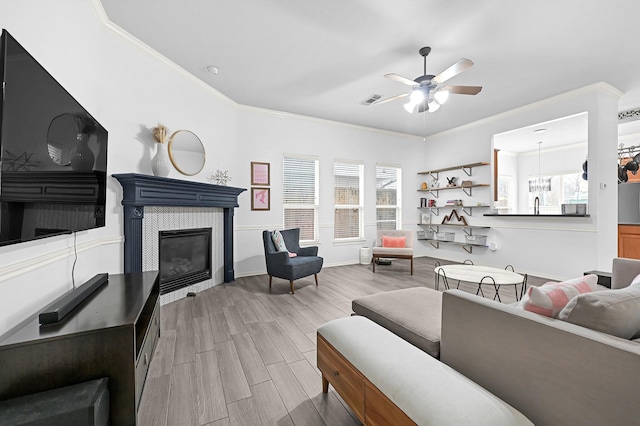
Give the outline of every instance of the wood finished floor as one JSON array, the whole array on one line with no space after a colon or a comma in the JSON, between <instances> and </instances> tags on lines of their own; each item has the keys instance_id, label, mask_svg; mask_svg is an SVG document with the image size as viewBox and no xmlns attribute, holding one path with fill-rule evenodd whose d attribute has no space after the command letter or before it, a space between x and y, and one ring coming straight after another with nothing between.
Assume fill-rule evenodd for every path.
<instances>
[{"instance_id":1,"label":"wood finished floor","mask_svg":"<svg viewBox=\"0 0 640 426\"><path fill-rule=\"evenodd\" d=\"M391 290L420 286L434 288L434 266L436 259L425 257L414 259L414 275L410 276L408 260L394 260L390 266L377 266L375 275L369 265L351 265L323 269L319 276L319 287L315 286L313 276L297 280L295 295L289 294L289 282L275 278L270 292L266 275L241 278L232 283L217 286L199 293L193 298L186 298L161 307L161 334L149 371L138 414L139 424L152 426L297 425L357 425L361 423L331 387L328 395L323 394L320 373L316 366L316 328L328 321L351 314L351 301L355 298ZM505 288L500 293L505 304L515 300L511 288ZM478 287L462 283L460 289L474 293ZM530 276L529 285L539 285L546 280Z\"/></svg>"}]
</instances>

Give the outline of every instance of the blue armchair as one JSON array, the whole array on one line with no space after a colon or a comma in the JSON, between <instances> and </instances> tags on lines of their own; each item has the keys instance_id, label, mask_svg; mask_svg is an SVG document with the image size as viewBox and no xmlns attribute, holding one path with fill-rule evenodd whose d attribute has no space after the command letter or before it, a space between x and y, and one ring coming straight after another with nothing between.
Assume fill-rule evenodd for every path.
<instances>
[{"instance_id":1,"label":"blue armchair","mask_svg":"<svg viewBox=\"0 0 640 426\"><path fill-rule=\"evenodd\" d=\"M263 239L267 272L269 276L269 287L271 290L272 282L272 277L276 277L289 280L292 294L294 294L294 280L314 274L316 286L318 285L318 280L317 275L321 270L324 258L317 256L318 250L318 246L302 247L299 246L299 242L300 228L279 231L283 237L286 246L289 252L298 254L294 257L290 257L288 252L277 250L272 240L270 231L263 231Z\"/></svg>"}]
</instances>

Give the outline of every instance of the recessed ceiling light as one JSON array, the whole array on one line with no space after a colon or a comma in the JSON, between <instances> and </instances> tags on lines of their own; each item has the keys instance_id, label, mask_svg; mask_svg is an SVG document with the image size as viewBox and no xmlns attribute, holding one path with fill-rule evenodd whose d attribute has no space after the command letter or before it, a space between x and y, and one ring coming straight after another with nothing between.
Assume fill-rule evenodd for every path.
<instances>
[{"instance_id":1,"label":"recessed ceiling light","mask_svg":"<svg viewBox=\"0 0 640 426\"><path fill-rule=\"evenodd\" d=\"M547 131L547 129L541 128L534 130L533 133L540 134L538 133L543 133Z\"/></svg>"},{"instance_id":2,"label":"recessed ceiling light","mask_svg":"<svg viewBox=\"0 0 640 426\"><path fill-rule=\"evenodd\" d=\"M207 71L213 74L218 74L220 72L219 68L213 65L210 65L206 67L206 69Z\"/></svg>"}]
</instances>

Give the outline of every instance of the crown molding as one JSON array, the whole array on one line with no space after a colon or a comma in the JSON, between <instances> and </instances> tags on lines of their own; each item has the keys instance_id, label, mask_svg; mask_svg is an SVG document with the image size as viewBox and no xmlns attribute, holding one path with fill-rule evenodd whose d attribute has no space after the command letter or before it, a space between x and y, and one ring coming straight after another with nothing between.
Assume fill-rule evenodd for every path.
<instances>
[{"instance_id":1,"label":"crown molding","mask_svg":"<svg viewBox=\"0 0 640 426\"><path fill-rule=\"evenodd\" d=\"M149 46L110 20L100 0L88 0L92 10L97 18L104 26L141 50L146 54L155 58L181 75L217 97L228 104L233 106L241 110L259 112L266 114L283 117L304 120L333 126L349 128L394 136L404 137L412 139L424 139L424 137L416 135L363 126L332 120L319 118L274 110L240 104L220 92L154 49Z\"/></svg>"}]
</instances>

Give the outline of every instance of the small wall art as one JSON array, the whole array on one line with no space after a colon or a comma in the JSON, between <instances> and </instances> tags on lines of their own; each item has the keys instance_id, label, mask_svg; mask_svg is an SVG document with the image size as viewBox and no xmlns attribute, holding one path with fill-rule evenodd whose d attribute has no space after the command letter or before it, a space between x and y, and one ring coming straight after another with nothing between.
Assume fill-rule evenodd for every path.
<instances>
[{"instance_id":1,"label":"small wall art","mask_svg":"<svg viewBox=\"0 0 640 426\"><path fill-rule=\"evenodd\" d=\"M266 211L270 211L270 188L251 187L251 192L252 199L251 204L251 210Z\"/></svg>"},{"instance_id":2,"label":"small wall art","mask_svg":"<svg viewBox=\"0 0 640 426\"><path fill-rule=\"evenodd\" d=\"M259 185L270 186L270 163L258 162L251 162L251 185Z\"/></svg>"}]
</instances>

